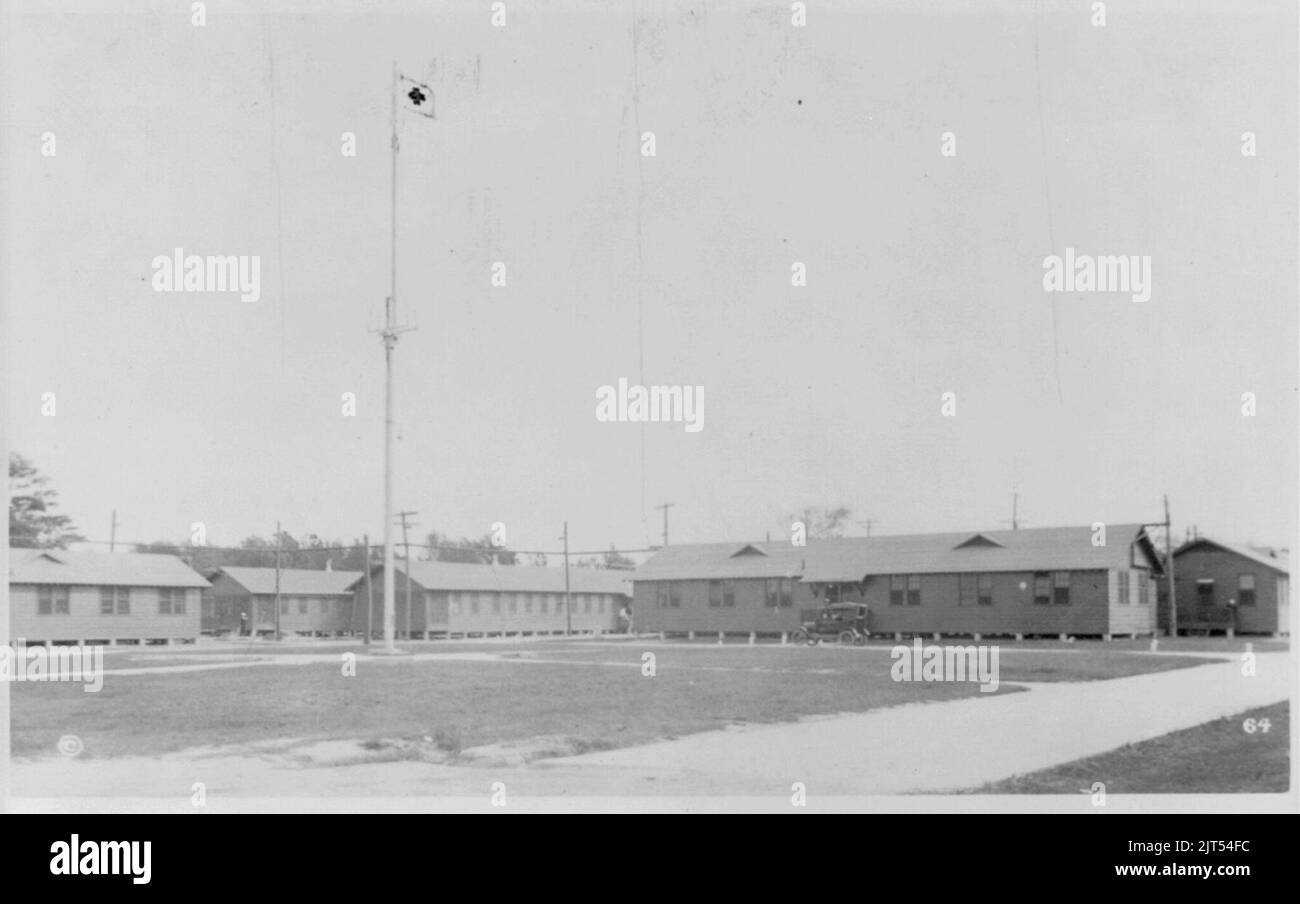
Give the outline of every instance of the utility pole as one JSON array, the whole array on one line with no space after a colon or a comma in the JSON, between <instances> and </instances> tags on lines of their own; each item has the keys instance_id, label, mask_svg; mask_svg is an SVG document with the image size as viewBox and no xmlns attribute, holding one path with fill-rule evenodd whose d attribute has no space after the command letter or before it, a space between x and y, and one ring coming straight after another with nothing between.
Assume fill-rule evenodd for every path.
<instances>
[{"instance_id":1,"label":"utility pole","mask_svg":"<svg viewBox=\"0 0 1300 904\"><path fill-rule=\"evenodd\" d=\"M1175 585L1174 563L1170 513L1167 493L1164 497L1166 548L1166 568L1168 584L1169 618L1169 636L1177 638L1177 609Z\"/></svg>"},{"instance_id":2,"label":"utility pole","mask_svg":"<svg viewBox=\"0 0 1300 904\"><path fill-rule=\"evenodd\" d=\"M408 517L413 517L419 513L414 511L401 511L396 514L401 520L404 547L405 551L406 592L406 626L405 636L408 641L411 636L411 598L412 580L410 570L410 547L408 533Z\"/></svg>"},{"instance_id":3,"label":"utility pole","mask_svg":"<svg viewBox=\"0 0 1300 904\"><path fill-rule=\"evenodd\" d=\"M384 572L383 581L384 603L384 636L386 653L395 653L395 627L394 598L395 593L393 535L393 437L394 423L393 352L400 334L411 328L398 326L396 319L397 289L397 170L399 143L397 125L397 108L398 70L394 60L392 70L391 113L391 242L390 251L391 291L386 299L384 328L379 331L385 351L385 457L384 480Z\"/></svg>"},{"instance_id":4,"label":"utility pole","mask_svg":"<svg viewBox=\"0 0 1300 904\"><path fill-rule=\"evenodd\" d=\"M567 520L564 524L564 530L562 537L564 544L564 560L565 594L566 636L571 635L571 603L569 561L568 530Z\"/></svg>"},{"instance_id":5,"label":"utility pole","mask_svg":"<svg viewBox=\"0 0 1300 904\"><path fill-rule=\"evenodd\" d=\"M654 508L663 511L663 544L666 548L668 544L668 510L675 505L671 502L667 502Z\"/></svg>"},{"instance_id":6,"label":"utility pole","mask_svg":"<svg viewBox=\"0 0 1300 904\"><path fill-rule=\"evenodd\" d=\"M281 529L281 523L277 521L276 534L275 573L274 614L275 638L278 642L281 638L280 617L280 608L281 604L280 595L280 576L281 563L280 559L282 538Z\"/></svg>"},{"instance_id":7,"label":"utility pole","mask_svg":"<svg viewBox=\"0 0 1300 904\"><path fill-rule=\"evenodd\" d=\"M364 562L366 586L368 603L366 630L364 644L369 647L373 631L373 594L371 550L367 533L363 539L365 547L364 556Z\"/></svg>"},{"instance_id":8,"label":"utility pole","mask_svg":"<svg viewBox=\"0 0 1300 904\"><path fill-rule=\"evenodd\" d=\"M116 509L113 508L110 535L110 552L113 552L115 548L115 540L117 524L117 518Z\"/></svg>"},{"instance_id":9,"label":"utility pole","mask_svg":"<svg viewBox=\"0 0 1300 904\"><path fill-rule=\"evenodd\" d=\"M1012 530L1019 530L1018 505L1018 493L1013 492L1013 508L1011 522L1004 521L998 522L1002 524L1010 524Z\"/></svg>"}]
</instances>

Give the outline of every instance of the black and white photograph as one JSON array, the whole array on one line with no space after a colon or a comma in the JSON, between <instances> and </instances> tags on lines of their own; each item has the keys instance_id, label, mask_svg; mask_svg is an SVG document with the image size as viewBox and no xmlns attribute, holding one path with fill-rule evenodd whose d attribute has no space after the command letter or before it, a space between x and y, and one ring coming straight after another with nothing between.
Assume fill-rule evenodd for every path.
<instances>
[{"instance_id":1,"label":"black and white photograph","mask_svg":"<svg viewBox=\"0 0 1300 904\"><path fill-rule=\"evenodd\" d=\"M1293 709L1297 686L1291 558L1300 531L1300 8L1294 0L105 0L0 0L0 440L9 462L8 577L0 626L0 807L13 814L659 813L1234 814L1214 844L1246 845L1246 815L1300 813ZM1183 877L1248 875L1247 847L1198 852L1155 833L1125 849ZM46 857L55 877L109 869L75 837ZM148 883L147 853L114 865Z\"/></svg>"}]
</instances>

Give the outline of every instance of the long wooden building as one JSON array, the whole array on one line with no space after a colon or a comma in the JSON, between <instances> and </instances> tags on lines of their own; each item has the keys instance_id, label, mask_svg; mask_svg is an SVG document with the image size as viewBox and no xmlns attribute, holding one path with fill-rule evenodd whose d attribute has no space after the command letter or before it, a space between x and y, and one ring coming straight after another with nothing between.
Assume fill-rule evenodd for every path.
<instances>
[{"instance_id":1,"label":"long wooden building","mask_svg":"<svg viewBox=\"0 0 1300 904\"><path fill-rule=\"evenodd\" d=\"M194 641L200 633L200 594L210 584L177 557L171 555L11 548L9 582L9 626L11 642L23 639L29 645L45 643L128 644L159 644Z\"/></svg>"},{"instance_id":2,"label":"long wooden building","mask_svg":"<svg viewBox=\"0 0 1300 904\"><path fill-rule=\"evenodd\" d=\"M619 629L619 612L631 602L631 573L609 569L570 568L567 617L564 570L542 567L485 565L434 561L413 563L408 571L403 562L395 566L395 632L399 637L468 636L559 634L566 631L607 633ZM376 565L368 585L363 576L352 585L357 612L375 612L369 622L375 636L383 633L383 568Z\"/></svg>"},{"instance_id":3,"label":"long wooden building","mask_svg":"<svg viewBox=\"0 0 1300 904\"><path fill-rule=\"evenodd\" d=\"M280 569L278 580L280 635L339 636L364 630L364 624L354 611L353 583L365 572L301 569ZM211 599L203 601L202 632L213 635L272 635L276 630L277 573L275 568L221 567L208 574L212 587Z\"/></svg>"},{"instance_id":4,"label":"long wooden building","mask_svg":"<svg viewBox=\"0 0 1300 904\"><path fill-rule=\"evenodd\" d=\"M666 632L781 633L795 630L808 611L829 602L856 602L868 605L872 633L915 635L1087 636L1144 635L1156 632L1154 578L1162 573L1160 559L1142 525L1107 525L1103 535L1089 527L1075 527L812 540L802 548L783 542L669 546L647 561L635 574L634 606L639 630Z\"/></svg>"}]
</instances>

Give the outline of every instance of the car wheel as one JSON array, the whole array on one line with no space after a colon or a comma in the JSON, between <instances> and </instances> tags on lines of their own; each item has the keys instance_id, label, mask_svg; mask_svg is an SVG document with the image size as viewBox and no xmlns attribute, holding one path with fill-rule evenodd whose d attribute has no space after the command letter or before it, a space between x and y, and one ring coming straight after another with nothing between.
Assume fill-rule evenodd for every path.
<instances>
[{"instance_id":1,"label":"car wheel","mask_svg":"<svg viewBox=\"0 0 1300 904\"><path fill-rule=\"evenodd\" d=\"M844 645L852 645L855 641L855 632L848 630L840 632L838 639L840 643Z\"/></svg>"},{"instance_id":2,"label":"car wheel","mask_svg":"<svg viewBox=\"0 0 1300 904\"><path fill-rule=\"evenodd\" d=\"M795 644L799 644L808 641L809 637L807 631L800 629L792 633L792 642Z\"/></svg>"}]
</instances>

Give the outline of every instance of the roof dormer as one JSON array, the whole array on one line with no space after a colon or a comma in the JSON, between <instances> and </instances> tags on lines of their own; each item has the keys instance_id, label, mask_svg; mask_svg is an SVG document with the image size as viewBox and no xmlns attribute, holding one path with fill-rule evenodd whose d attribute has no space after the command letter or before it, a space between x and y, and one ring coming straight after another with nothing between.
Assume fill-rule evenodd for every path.
<instances>
[{"instance_id":1,"label":"roof dormer","mask_svg":"<svg viewBox=\"0 0 1300 904\"><path fill-rule=\"evenodd\" d=\"M977 533L958 544L953 549L990 547L995 548L1004 548L1003 544L983 533Z\"/></svg>"}]
</instances>

